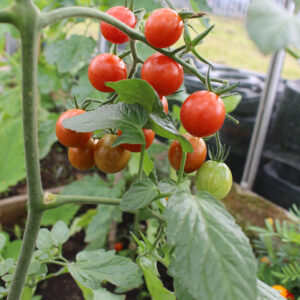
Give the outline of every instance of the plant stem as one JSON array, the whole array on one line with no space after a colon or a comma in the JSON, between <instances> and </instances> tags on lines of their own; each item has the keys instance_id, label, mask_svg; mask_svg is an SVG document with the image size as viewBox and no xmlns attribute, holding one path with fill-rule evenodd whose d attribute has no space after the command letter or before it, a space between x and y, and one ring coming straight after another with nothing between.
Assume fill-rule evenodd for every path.
<instances>
[{"instance_id":1,"label":"plant stem","mask_svg":"<svg viewBox=\"0 0 300 300\"><path fill-rule=\"evenodd\" d=\"M22 245L13 279L9 292L7 300L16 300L20 298L30 263L41 221L43 202L42 204L43 193L40 175L40 170L38 146L38 120L37 116L38 112L37 85L38 39L37 20L39 16L39 12L31 1L19 2L14 7L18 20L14 20L15 25L20 30L22 45L21 49L22 55L22 65L23 127L24 143L27 179L28 195L28 216Z\"/></svg>"},{"instance_id":2,"label":"plant stem","mask_svg":"<svg viewBox=\"0 0 300 300\"><path fill-rule=\"evenodd\" d=\"M58 195L50 193L45 193L44 200L45 205L44 209L50 209L55 208L59 206L72 203L73 204L97 204L118 205L121 203L121 199L111 198L95 197L91 196L63 195Z\"/></svg>"},{"instance_id":3,"label":"plant stem","mask_svg":"<svg viewBox=\"0 0 300 300\"><path fill-rule=\"evenodd\" d=\"M180 167L180 169L178 173L177 184L178 186L181 183L183 174L184 172L184 168L186 161L187 154L185 151L182 155Z\"/></svg>"}]
</instances>

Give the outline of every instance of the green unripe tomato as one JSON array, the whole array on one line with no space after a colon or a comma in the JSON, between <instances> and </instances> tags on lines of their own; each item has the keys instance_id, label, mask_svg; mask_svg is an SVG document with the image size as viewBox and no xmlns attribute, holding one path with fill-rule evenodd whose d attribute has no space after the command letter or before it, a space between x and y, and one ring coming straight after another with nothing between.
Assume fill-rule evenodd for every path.
<instances>
[{"instance_id":1,"label":"green unripe tomato","mask_svg":"<svg viewBox=\"0 0 300 300\"><path fill-rule=\"evenodd\" d=\"M232 185L232 174L229 168L225 163L209 160L204 163L197 172L196 177L196 187L198 191L204 191L208 192L213 195L217 199L222 199L228 194L231 189Z\"/></svg>"}]
</instances>

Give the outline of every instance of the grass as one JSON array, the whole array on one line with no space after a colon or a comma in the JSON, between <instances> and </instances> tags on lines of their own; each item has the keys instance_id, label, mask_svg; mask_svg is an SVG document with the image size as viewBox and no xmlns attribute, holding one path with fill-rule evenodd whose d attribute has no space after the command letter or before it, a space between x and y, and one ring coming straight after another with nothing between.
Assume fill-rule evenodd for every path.
<instances>
[{"instance_id":1,"label":"grass","mask_svg":"<svg viewBox=\"0 0 300 300\"><path fill-rule=\"evenodd\" d=\"M200 55L204 57L213 63L217 63L224 64L228 66L242 69L246 69L266 74L267 72L271 56L267 56L262 54L248 36L242 20L232 19L216 16L210 16L211 23L216 25L212 33L207 36L204 41L197 49ZM288 55L287 54L285 61L282 77L289 79L300 79L300 66L295 59ZM70 31L70 33L75 33L82 34L85 32L89 35L97 39L99 31L98 23L91 22L86 31L86 27L81 24L73 27ZM192 20L191 24L200 32L204 30L199 20ZM182 38L176 45L182 45L183 41ZM192 37L196 35L191 31Z\"/></svg>"}]
</instances>

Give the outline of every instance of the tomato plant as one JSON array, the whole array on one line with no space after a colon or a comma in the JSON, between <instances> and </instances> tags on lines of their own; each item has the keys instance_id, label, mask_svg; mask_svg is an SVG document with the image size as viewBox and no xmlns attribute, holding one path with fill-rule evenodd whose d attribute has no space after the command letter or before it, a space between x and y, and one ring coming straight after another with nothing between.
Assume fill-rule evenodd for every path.
<instances>
[{"instance_id":1,"label":"tomato plant","mask_svg":"<svg viewBox=\"0 0 300 300\"><path fill-rule=\"evenodd\" d=\"M148 42L152 45L158 48L163 48L171 46L179 39L183 31L183 22L181 18L176 11L168 8L163 8L157 10L153 12L147 20L145 26L145 36Z\"/></svg>"},{"instance_id":2,"label":"tomato plant","mask_svg":"<svg viewBox=\"0 0 300 300\"><path fill-rule=\"evenodd\" d=\"M219 130L224 122L225 112L221 94L229 95L235 86L220 78L210 78L209 73L203 74L183 55L191 52L204 63L210 64L198 54L197 47L213 27L209 27L192 39L189 33L191 18L203 17L203 13L183 10L178 13L170 9L163 9L152 14L146 22L144 33L146 10L142 8L135 9L133 0L124 2L126 7L116 7L105 13L89 7L67 7L51 11L49 7L41 11L34 0L16 0L13 5L0 11L0 23L10 23L20 32L21 44L24 146L27 172L28 198L28 216L19 261L3 259L2 250L5 244L5 236L0 234L1 274L2 281L0 299L7 296L7 300L32 299L38 282L68 272L75 280L86 299L96 299L125 298L128 290L146 285L150 296L157 300L208 299L252 300L260 298L276 299L273 290L256 279L256 262L248 240L229 214L216 198L222 198L233 180L223 172L231 173L218 158L223 157L225 147L220 142ZM125 147L141 153L132 154L129 170L117 184L118 176L100 175L90 176L89 183L84 179L73 184L73 189L66 188L60 195L44 191L41 180L38 147L38 72L44 78L44 87L53 84L59 92L64 89L62 98L69 104L75 90L82 96L74 102L76 108L80 104L81 109L72 109L62 114L56 124L56 133L59 140L68 147L70 163L80 169L85 169L95 164L101 172L111 174L123 170L128 164L131 154ZM57 84L56 80L58 76L41 71L37 58L42 30L59 21L70 18L81 21L82 16L102 21L101 28L107 39L117 43L129 40L129 48L124 50L114 44L106 53L96 54L87 67L89 61L96 50L96 42L88 36L69 35L58 25L64 39L49 47L47 61L53 61L63 78L63 83ZM168 114L168 104L165 96L176 92L182 84L184 77L183 68L204 84L208 91L199 91L189 96L182 106L180 116L183 125L191 135L181 135L172 120L176 113ZM69 227L59 220L51 230L39 227L46 211L55 213L63 206L60 217L64 217L74 204L92 204L96 206L74 220ZM167 172L157 172L156 149L144 150L153 142L154 134L173 141L168 152L170 163L178 172L171 171L167 178L160 178ZM75 260L71 262L63 256L63 245L72 235L84 229L87 249L77 254ZM110 230L115 231L116 223L121 221L123 215L126 219L131 236L106 240ZM202 137L216 138L217 146L215 161L205 163L206 145ZM166 269L173 280L172 289L167 289L157 270L158 262ZM129 247L119 255L109 249L112 241L128 239ZM144 61L137 43L152 48L158 52ZM197 170L196 186L201 190L193 194L190 185L191 176L185 175ZM167 49L159 48L171 46L181 35L184 22L184 45ZM60 268L56 273L47 274L47 264L54 264ZM97 140L95 146L91 139L92 133ZM215 82L220 86L214 91L212 87ZM141 65L141 79L136 76ZM120 129L119 136L112 134ZM110 94L97 93L92 87L99 91ZM63 44L68 45L60 52ZM141 147L145 140L147 147ZM91 86L86 85L89 78Z\"/></svg>"},{"instance_id":3,"label":"tomato plant","mask_svg":"<svg viewBox=\"0 0 300 300\"><path fill-rule=\"evenodd\" d=\"M109 53L105 53L95 56L89 65L88 72L88 76L91 84L98 90L104 92L111 92L115 90L105 85L106 82L114 81L118 81L127 78L127 72L125 63L117 56Z\"/></svg>"},{"instance_id":4,"label":"tomato plant","mask_svg":"<svg viewBox=\"0 0 300 300\"><path fill-rule=\"evenodd\" d=\"M199 138L186 134L185 136L191 144L193 148L193 152L187 154L184 170L187 174L195 171L199 169L204 162L206 157L207 152L207 148L205 143L203 139ZM182 154L182 149L178 141L173 141L169 149L168 155L169 161L171 165L174 169L178 171L180 169L180 165L183 153Z\"/></svg>"},{"instance_id":5,"label":"tomato plant","mask_svg":"<svg viewBox=\"0 0 300 300\"><path fill-rule=\"evenodd\" d=\"M94 153L95 143L93 139L90 139L86 145L82 147L76 148L72 147L68 149L68 155L69 161L74 168L81 170L87 170L91 168L95 165L94 160Z\"/></svg>"},{"instance_id":6,"label":"tomato plant","mask_svg":"<svg viewBox=\"0 0 300 300\"><path fill-rule=\"evenodd\" d=\"M92 132L85 132L87 133L78 132L68 129L64 128L63 123L64 120L81 114L86 112L84 110L80 109L70 109L72 110L65 111L58 119L56 123L56 135L59 142L65 146L70 147L83 147L87 144L89 140L92 135Z\"/></svg>"},{"instance_id":7,"label":"tomato plant","mask_svg":"<svg viewBox=\"0 0 300 300\"><path fill-rule=\"evenodd\" d=\"M127 25L133 29L136 24L137 20L135 17L133 12L126 7L122 6L111 7L106 13L116 18ZM127 42L129 39L127 35L115 27L105 22L101 22L101 31L104 37L109 41L116 44L121 44Z\"/></svg>"},{"instance_id":8,"label":"tomato plant","mask_svg":"<svg viewBox=\"0 0 300 300\"><path fill-rule=\"evenodd\" d=\"M130 151L126 150L120 146L113 147L112 145L118 136L109 134L106 135L97 142L94 151L94 158L95 164L99 170L105 173L115 173L120 171L126 167L130 158Z\"/></svg>"},{"instance_id":9,"label":"tomato plant","mask_svg":"<svg viewBox=\"0 0 300 300\"><path fill-rule=\"evenodd\" d=\"M145 149L146 149L150 147L155 137L155 133L150 129L143 129L143 131L145 139L145 144L146 142ZM131 152L141 152L142 146L141 148L141 144L121 144L122 147L127 150ZM122 135L122 131L118 130L118 136Z\"/></svg>"},{"instance_id":10,"label":"tomato plant","mask_svg":"<svg viewBox=\"0 0 300 300\"><path fill-rule=\"evenodd\" d=\"M184 75L182 66L170 58L160 53L156 53L149 57L144 63L142 67L141 74L141 78L145 80L150 83L160 96L163 96L171 94L178 90L183 82Z\"/></svg>"},{"instance_id":11,"label":"tomato plant","mask_svg":"<svg viewBox=\"0 0 300 300\"><path fill-rule=\"evenodd\" d=\"M226 164L222 162L219 162L210 160L205 162L200 168L197 172L196 179L196 188L200 191L204 191L208 192L214 196L215 198L220 199L224 198L230 191L232 186L232 175L230 170Z\"/></svg>"},{"instance_id":12,"label":"tomato plant","mask_svg":"<svg viewBox=\"0 0 300 300\"><path fill-rule=\"evenodd\" d=\"M216 94L212 92L208 91L199 91L190 95L185 101L182 106L180 113L180 117L183 127L191 134L195 136L201 137L205 137L213 134L220 129L224 122L226 113L224 104L221 98Z\"/></svg>"}]
</instances>

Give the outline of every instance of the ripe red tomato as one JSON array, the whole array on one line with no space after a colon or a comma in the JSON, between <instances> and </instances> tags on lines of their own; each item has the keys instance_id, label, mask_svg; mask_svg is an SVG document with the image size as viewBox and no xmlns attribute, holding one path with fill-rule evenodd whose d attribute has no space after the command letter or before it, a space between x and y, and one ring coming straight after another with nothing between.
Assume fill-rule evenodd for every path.
<instances>
[{"instance_id":1,"label":"ripe red tomato","mask_svg":"<svg viewBox=\"0 0 300 300\"><path fill-rule=\"evenodd\" d=\"M114 249L117 251L121 251L123 248L123 243L121 242L116 242L114 245Z\"/></svg>"},{"instance_id":2,"label":"ripe red tomato","mask_svg":"<svg viewBox=\"0 0 300 300\"><path fill-rule=\"evenodd\" d=\"M201 137L205 137L213 134L221 128L224 122L226 114L224 104L221 98L216 94L212 92L208 91L199 91L192 94L186 99L181 108L180 114L180 118L183 126L188 132L194 136Z\"/></svg>"},{"instance_id":3,"label":"ripe red tomato","mask_svg":"<svg viewBox=\"0 0 300 300\"><path fill-rule=\"evenodd\" d=\"M193 153L187 153L186 164L185 162L184 170L187 174L195 171L199 169L204 162L206 157L207 152L207 148L205 143L203 139L189 135L188 133L184 135L191 144L193 148ZM169 161L171 165L174 169L178 171L180 167L182 155L182 149L179 142L176 140L172 142L172 143L169 149L168 155Z\"/></svg>"},{"instance_id":4,"label":"ripe red tomato","mask_svg":"<svg viewBox=\"0 0 300 300\"><path fill-rule=\"evenodd\" d=\"M168 102L165 96L160 96L160 100L162 101L163 108L167 115L168 113Z\"/></svg>"},{"instance_id":5,"label":"ripe red tomato","mask_svg":"<svg viewBox=\"0 0 300 300\"><path fill-rule=\"evenodd\" d=\"M72 147L68 149L68 155L69 161L74 168L81 170L87 170L91 168L95 165L94 160L94 154L93 152L95 147L95 143L93 139L90 139L87 144L83 147L79 148L76 148Z\"/></svg>"},{"instance_id":6,"label":"ripe red tomato","mask_svg":"<svg viewBox=\"0 0 300 300\"><path fill-rule=\"evenodd\" d=\"M177 12L169 8L163 8L157 10L153 12L147 20L145 26L145 36L148 42L153 46L159 48L163 48L171 46L179 39L183 31L183 22L181 18L177 13Z\"/></svg>"},{"instance_id":7,"label":"ripe red tomato","mask_svg":"<svg viewBox=\"0 0 300 300\"><path fill-rule=\"evenodd\" d=\"M146 146L146 150L151 145L154 139L155 135L155 133L150 129L143 129L143 131L145 138ZM131 152L141 152L141 144L123 144L119 145L121 146L125 149ZM118 130L118 135L119 137L122 133L122 131L120 130Z\"/></svg>"},{"instance_id":8,"label":"ripe red tomato","mask_svg":"<svg viewBox=\"0 0 300 300\"><path fill-rule=\"evenodd\" d=\"M101 26L100 24L102 34L106 40L116 44L121 44L127 42L130 38L124 33L120 30L113 26L107 23L103 22L101 22ZM132 28L134 28L137 22L137 20L133 12L127 8L123 6L117 6L109 9L106 13L114 17L124 23L128 26Z\"/></svg>"},{"instance_id":9,"label":"ripe red tomato","mask_svg":"<svg viewBox=\"0 0 300 300\"><path fill-rule=\"evenodd\" d=\"M127 77L127 72L125 63L117 56L109 53L105 53L97 56L93 58L93 59L90 63L88 70L88 77L91 84L98 90L102 92L111 92L115 90L105 85L106 82L113 82L126 79Z\"/></svg>"},{"instance_id":10,"label":"ripe red tomato","mask_svg":"<svg viewBox=\"0 0 300 300\"><path fill-rule=\"evenodd\" d=\"M197 172L196 176L196 180L195 182L197 190L209 192L211 194L217 199L221 200L230 192L232 185L232 174L229 168L225 163L216 161L208 160L201 166Z\"/></svg>"},{"instance_id":11,"label":"ripe red tomato","mask_svg":"<svg viewBox=\"0 0 300 300\"><path fill-rule=\"evenodd\" d=\"M80 109L72 109L64 112L58 119L56 123L56 134L58 141L62 144L67 147L83 147L87 144L93 133L91 132L78 132L68 129L64 128L63 124L63 120L79 115L85 112L84 110Z\"/></svg>"},{"instance_id":12,"label":"ripe red tomato","mask_svg":"<svg viewBox=\"0 0 300 300\"><path fill-rule=\"evenodd\" d=\"M288 294L289 293L287 289L281 285L275 285L273 286L272 287L272 288L280 292L280 295L286 298L287 298Z\"/></svg>"},{"instance_id":13,"label":"ripe red tomato","mask_svg":"<svg viewBox=\"0 0 300 300\"><path fill-rule=\"evenodd\" d=\"M147 81L157 92L161 96L168 95L173 93L180 88L184 78L184 74L182 66L170 58L160 53L156 53L148 58L144 63L141 70L141 78Z\"/></svg>"},{"instance_id":14,"label":"ripe red tomato","mask_svg":"<svg viewBox=\"0 0 300 300\"><path fill-rule=\"evenodd\" d=\"M97 142L94 151L94 159L95 163L99 170L105 173L115 173L120 171L127 166L130 157L130 151L126 150L120 146L114 147L112 149L112 145L117 137L116 135L107 134Z\"/></svg>"}]
</instances>

